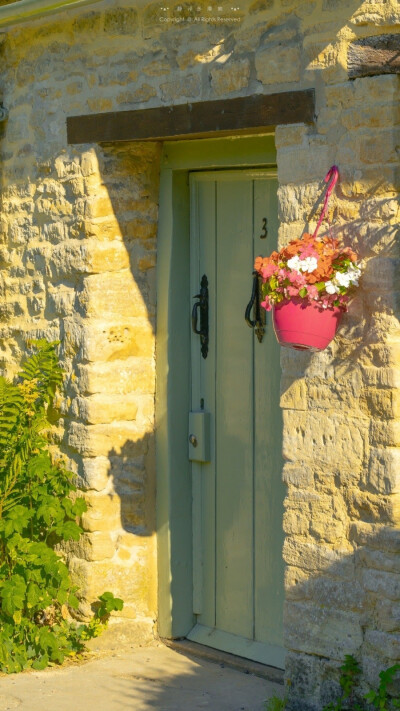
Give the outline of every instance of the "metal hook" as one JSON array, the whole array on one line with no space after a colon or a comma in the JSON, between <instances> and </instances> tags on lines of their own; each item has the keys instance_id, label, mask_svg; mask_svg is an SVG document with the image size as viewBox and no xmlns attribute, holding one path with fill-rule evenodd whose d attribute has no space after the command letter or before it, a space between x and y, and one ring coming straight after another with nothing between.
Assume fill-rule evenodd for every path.
<instances>
[{"instance_id":1,"label":"metal hook","mask_svg":"<svg viewBox=\"0 0 400 711\"><path fill-rule=\"evenodd\" d=\"M265 331L265 317L262 316L260 301L260 278L257 271L253 271L253 283L251 297L245 311L245 319L250 328L254 328L258 340L261 344ZM251 313L254 306L254 321L251 317Z\"/></svg>"}]
</instances>

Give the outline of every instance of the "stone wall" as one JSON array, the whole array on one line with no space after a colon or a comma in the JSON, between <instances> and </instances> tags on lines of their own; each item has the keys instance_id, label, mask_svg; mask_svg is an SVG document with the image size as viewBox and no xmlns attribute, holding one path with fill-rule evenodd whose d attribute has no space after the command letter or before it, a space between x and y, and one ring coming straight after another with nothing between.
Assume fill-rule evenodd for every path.
<instances>
[{"instance_id":1,"label":"stone wall","mask_svg":"<svg viewBox=\"0 0 400 711\"><path fill-rule=\"evenodd\" d=\"M375 682L380 668L400 659L400 616L399 451L400 443L398 285L400 251L396 239L398 179L398 77L389 75L347 81L346 48L352 39L391 32L400 18L398 3L351 0L257 0L232 10L232 5L222 0L216 22L203 22L208 3L192 5L174 3L161 13L159 2L144 6L104 2L10 29L0 40L1 61L0 92L10 115L0 145L1 366L11 373L32 335L59 339L68 382L57 435L78 474L91 508L83 519L83 542L69 550L72 565L83 586L82 614L97 593L108 587L126 600L124 615L135 619L134 629L143 637L151 635L156 614L154 472L154 370L155 274L158 186L161 146L153 143L68 147L65 116L316 87L317 117L315 125L276 128L282 244L303 231L305 221L315 225L314 211L323 175L332 163L338 163L342 178L330 207L331 231L341 234L367 261L363 285L333 345L324 353L311 355L282 351L282 406L284 410L284 476L288 489L285 519L287 677L294 708L317 708L337 687L337 668L347 652L361 659L368 682Z\"/></svg>"},{"instance_id":2,"label":"stone wall","mask_svg":"<svg viewBox=\"0 0 400 711\"><path fill-rule=\"evenodd\" d=\"M337 338L325 352L313 355L282 350L281 404L284 410L284 479L288 487L284 520L286 576L285 634L288 653L286 673L293 685L293 698L302 700L292 708L319 708L338 692L337 670L346 654L353 654L362 665L366 682L376 685L379 671L400 660L400 397L399 258L398 147L392 119L398 110L399 84L397 76L362 78L325 87L325 103L318 116L315 129L279 127L276 134L280 183L281 239L283 243L298 234L312 214L320 188L318 166L336 163L341 167L341 181L329 208L333 234L341 237L364 257L365 270L358 296L345 316Z\"/></svg>"}]
</instances>

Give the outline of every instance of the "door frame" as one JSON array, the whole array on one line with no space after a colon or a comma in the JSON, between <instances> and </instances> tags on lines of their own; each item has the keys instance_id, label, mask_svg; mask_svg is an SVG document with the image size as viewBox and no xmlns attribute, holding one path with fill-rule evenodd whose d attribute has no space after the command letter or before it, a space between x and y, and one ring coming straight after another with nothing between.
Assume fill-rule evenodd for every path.
<instances>
[{"instance_id":1,"label":"door frame","mask_svg":"<svg viewBox=\"0 0 400 711\"><path fill-rule=\"evenodd\" d=\"M189 172L196 170L255 168L276 168L276 152L273 133L254 136L231 136L222 138L164 142L161 162L157 260L156 401L157 556L158 562L158 633L163 639L185 637L194 626L192 572L192 487L190 462L188 458L188 414L190 407L191 358L189 310L188 305L191 301L190 286L190 209Z\"/></svg>"}]
</instances>

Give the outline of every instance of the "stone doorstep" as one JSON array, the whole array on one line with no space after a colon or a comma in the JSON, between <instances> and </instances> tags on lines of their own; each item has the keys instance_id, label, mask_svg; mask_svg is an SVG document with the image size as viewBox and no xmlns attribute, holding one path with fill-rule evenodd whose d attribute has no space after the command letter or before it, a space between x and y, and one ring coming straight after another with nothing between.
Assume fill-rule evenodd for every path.
<instances>
[{"instance_id":1,"label":"stone doorstep","mask_svg":"<svg viewBox=\"0 0 400 711\"><path fill-rule=\"evenodd\" d=\"M284 683L284 671L276 668L225 652L182 638L170 640L170 639L161 638L161 642L174 651L181 652L187 655L203 659L217 663L221 666L231 668L249 674L283 685Z\"/></svg>"}]
</instances>

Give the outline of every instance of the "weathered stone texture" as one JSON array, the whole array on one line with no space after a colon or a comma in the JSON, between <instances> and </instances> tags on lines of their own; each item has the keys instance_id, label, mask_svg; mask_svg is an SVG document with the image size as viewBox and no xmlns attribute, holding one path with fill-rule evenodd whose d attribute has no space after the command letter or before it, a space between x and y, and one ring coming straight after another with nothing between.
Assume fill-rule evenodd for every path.
<instances>
[{"instance_id":1,"label":"weathered stone texture","mask_svg":"<svg viewBox=\"0 0 400 711\"><path fill-rule=\"evenodd\" d=\"M154 465L155 320L156 316L155 269L161 144L145 143L68 147L64 119L68 115L146 107L316 86L316 124L276 127L281 245L316 226L323 175L332 163L339 164L341 179L328 211L331 231L359 252L365 264L362 284L333 344L323 353L310 354L282 350L281 405L284 411L284 478L287 488L285 519L287 677L292 709L315 710L336 694L339 665L347 652L363 660L369 684L388 660L399 660L400 606L400 485L399 480L400 414L399 241L398 104L399 77L389 75L347 80L347 45L359 37L384 33L399 19L396 1L352 3L339 1L251 0L230 22L231 5L222 1L224 20L217 24L198 22L196 6L170 6L161 20L159 2L140 7L102 5L70 11L58 21L50 18L10 29L2 45L1 95L10 115L0 142L0 364L3 372L12 372L30 337L59 338L68 383L62 403L63 419L54 437L63 444L89 504L82 540L67 551L83 591L81 614L90 613L89 601L108 587L125 599L124 616L134 619L143 634L151 634L156 612ZM202 16L208 7L200 2Z\"/></svg>"}]
</instances>

